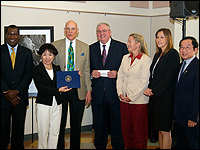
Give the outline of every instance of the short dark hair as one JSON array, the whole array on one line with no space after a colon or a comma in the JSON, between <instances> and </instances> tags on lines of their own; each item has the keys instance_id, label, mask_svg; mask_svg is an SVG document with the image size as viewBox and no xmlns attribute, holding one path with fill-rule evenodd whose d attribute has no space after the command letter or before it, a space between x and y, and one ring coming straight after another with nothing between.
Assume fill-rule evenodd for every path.
<instances>
[{"instance_id":1,"label":"short dark hair","mask_svg":"<svg viewBox=\"0 0 200 150\"><path fill-rule=\"evenodd\" d=\"M18 32L19 35L19 28L15 25L9 25L5 30L6 35L8 32L9 27L10 28L15 29L13 28L17 28Z\"/></svg>"},{"instance_id":2,"label":"short dark hair","mask_svg":"<svg viewBox=\"0 0 200 150\"><path fill-rule=\"evenodd\" d=\"M42 55L45 51L46 50L47 50L52 53L56 56L58 53L57 49L51 44L50 43L46 43L44 44L40 47L38 53L37 51L38 55Z\"/></svg>"},{"instance_id":3,"label":"short dark hair","mask_svg":"<svg viewBox=\"0 0 200 150\"><path fill-rule=\"evenodd\" d=\"M188 37L184 37L179 43L179 48L181 46L181 42L184 40L188 40L188 39L192 41L192 44L194 48L198 48L198 43L195 38L191 36L186 36Z\"/></svg>"}]
</instances>

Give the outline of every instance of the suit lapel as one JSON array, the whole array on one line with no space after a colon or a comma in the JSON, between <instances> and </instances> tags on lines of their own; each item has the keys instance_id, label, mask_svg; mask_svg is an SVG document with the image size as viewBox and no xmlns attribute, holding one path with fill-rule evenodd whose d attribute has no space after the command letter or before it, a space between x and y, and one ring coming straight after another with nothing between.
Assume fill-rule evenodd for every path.
<instances>
[{"instance_id":1,"label":"suit lapel","mask_svg":"<svg viewBox=\"0 0 200 150\"><path fill-rule=\"evenodd\" d=\"M107 64L111 57L112 56L114 55L111 53L113 53L115 49L115 45L113 44L113 40L111 38L111 41L108 53L106 60L105 65Z\"/></svg>"},{"instance_id":2,"label":"suit lapel","mask_svg":"<svg viewBox=\"0 0 200 150\"><path fill-rule=\"evenodd\" d=\"M40 68L42 75L43 73L43 75L47 80L51 81L51 79L46 70L42 62L39 64L39 66L41 69Z\"/></svg>"},{"instance_id":3,"label":"suit lapel","mask_svg":"<svg viewBox=\"0 0 200 150\"><path fill-rule=\"evenodd\" d=\"M79 58L81 55L81 45L79 41L80 40L76 40L76 54L75 58L76 56L75 66L77 67L77 63L79 59ZM79 68L75 68L77 69Z\"/></svg>"},{"instance_id":4,"label":"suit lapel","mask_svg":"<svg viewBox=\"0 0 200 150\"><path fill-rule=\"evenodd\" d=\"M136 58L130 67L131 68L137 64L140 60L137 58ZM129 66L131 62L131 58L130 61Z\"/></svg>"},{"instance_id":5,"label":"suit lapel","mask_svg":"<svg viewBox=\"0 0 200 150\"><path fill-rule=\"evenodd\" d=\"M6 60L5 64L10 64L7 66L9 66L11 70L12 68L12 64L11 59L7 45L8 44L5 44L5 48L6 49L1 49L2 52L4 50L5 56L5 62Z\"/></svg>"},{"instance_id":6,"label":"suit lapel","mask_svg":"<svg viewBox=\"0 0 200 150\"><path fill-rule=\"evenodd\" d=\"M99 63L103 65L103 60L102 59L100 46L100 42L98 42L97 44L96 53L97 58L98 56L99 62Z\"/></svg>"},{"instance_id":7,"label":"suit lapel","mask_svg":"<svg viewBox=\"0 0 200 150\"><path fill-rule=\"evenodd\" d=\"M193 63L194 63L196 58L195 57L192 61L187 67L184 71L182 75L181 75L179 80L177 84L177 87L175 88L178 88L184 80L184 79L189 72L190 74L191 68L192 70Z\"/></svg>"},{"instance_id":8,"label":"suit lapel","mask_svg":"<svg viewBox=\"0 0 200 150\"><path fill-rule=\"evenodd\" d=\"M22 58L23 58L23 51L21 46L19 45L18 45L16 57L15 61L15 65L14 70L18 68L19 67L21 67L20 63Z\"/></svg>"}]
</instances>

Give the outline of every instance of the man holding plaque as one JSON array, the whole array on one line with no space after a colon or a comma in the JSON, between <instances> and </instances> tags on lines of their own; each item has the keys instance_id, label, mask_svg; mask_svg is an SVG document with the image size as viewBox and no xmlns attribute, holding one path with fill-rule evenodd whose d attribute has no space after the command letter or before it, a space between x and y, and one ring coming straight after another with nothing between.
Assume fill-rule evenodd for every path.
<instances>
[{"instance_id":1,"label":"man holding plaque","mask_svg":"<svg viewBox=\"0 0 200 150\"><path fill-rule=\"evenodd\" d=\"M111 36L111 32L110 25L106 23L100 23L97 25L96 32L98 41L91 45L90 46L90 67L92 78L93 76L92 83L92 108L94 125L95 133L94 146L95 144L96 149L106 149L108 136L108 128L107 117L110 116L111 142L113 149L124 149L124 144L121 130L120 107L120 102L119 98L117 94L116 85L117 73L121 63L123 56L128 53L128 50L126 44L112 39Z\"/></svg>"},{"instance_id":2,"label":"man holding plaque","mask_svg":"<svg viewBox=\"0 0 200 150\"><path fill-rule=\"evenodd\" d=\"M60 149L65 149L65 129L67 117L68 108L68 104L69 102L70 118L70 149L80 149L80 140L81 124L84 110L84 106L90 104L91 100L91 84L90 73L89 46L76 38L79 31L79 28L77 27L77 23L72 20L71 20L67 22L66 22L65 26L64 31L66 37L63 39L58 40L53 42L52 44L56 47L58 51L58 55L56 57L54 61L55 64L60 65L62 71L79 71L81 77L80 78L80 88L73 88L67 93L62 94L65 98L65 99L62 104L62 114L60 130L57 148Z\"/></svg>"}]
</instances>

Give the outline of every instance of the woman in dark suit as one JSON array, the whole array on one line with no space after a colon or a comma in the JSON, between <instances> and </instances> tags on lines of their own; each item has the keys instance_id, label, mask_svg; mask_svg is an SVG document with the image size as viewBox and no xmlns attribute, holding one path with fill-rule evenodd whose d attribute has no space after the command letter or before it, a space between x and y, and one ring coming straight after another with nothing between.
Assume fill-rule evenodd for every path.
<instances>
[{"instance_id":1,"label":"woman in dark suit","mask_svg":"<svg viewBox=\"0 0 200 150\"><path fill-rule=\"evenodd\" d=\"M144 92L145 96L150 96L150 102L151 106L150 113L151 114L150 119L152 127L159 131L159 139L160 149L171 149L171 142L172 144L171 133L172 121L174 101L175 95L175 91L176 77L178 73L178 69L180 61L180 58L177 50L174 49L173 46L172 38L170 30L165 28L162 28L157 31L155 35L156 37L156 43L157 51L154 56L152 63L150 67L150 80L148 87Z\"/></svg>"},{"instance_id":2,"label":"woman in dark suit","mask_svg":"<svg viewBox=\"0 0 200 150\"><path fill-rule=\"evenodd\" d=\"M56 71L61 71L60 66L57 66L52 63L54 59L54 58L58 53L56 48L51 44L43 44L40 48L38 52L38 53L41 57L42 61L39 65L35 66L33 70L33 77L38 93L36 101L36 116L38 128L38 149L55 149L57 148L57 144L60 127L61 116L62 112L62 105L61 92L66 92L70 90L67 86L57 89L56 84Z\"/></svg>"}]
</instances>

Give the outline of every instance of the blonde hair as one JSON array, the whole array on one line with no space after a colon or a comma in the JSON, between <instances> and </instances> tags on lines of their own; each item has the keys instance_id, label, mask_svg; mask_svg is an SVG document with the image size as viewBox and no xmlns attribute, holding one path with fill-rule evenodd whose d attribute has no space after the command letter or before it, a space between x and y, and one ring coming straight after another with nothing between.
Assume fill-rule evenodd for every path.
<instances>
[{"instance_id":1,"label":"blonde hair","mask_svg":"<svg viewBox=\"0 0 200 150\"><path fill-rule=\"evenodd\" d=\"M165 50L164 49L163 55L165 55L170 49L174 48L172 38L171 31L169 29L165 28L162 28L158 30L155 35L155 38L157 38L157 34L162 31L163 31L163 33L168 42L168 43ZM161 50L162 49L158 47L156 42L156 51L158 54Z\"/></svg>"},{"instance_id":2,"label":"blonde hair","mask_svg":"<svg viewBox=\"0 0 200 150\"><path fill-rule=\"evenodd\" d=\"M149 56L147 48L147 45L145 41L144 40L143 36L140 34L136 33L132 33L128 36L130 37L131 36L135 39L136 43L140 43L139 53L143 54L142 53L142 52L147 55Z\"/></svg>"}]
</instances>

